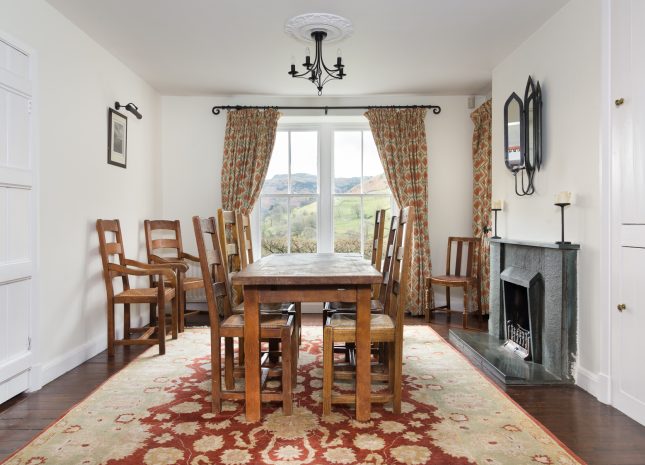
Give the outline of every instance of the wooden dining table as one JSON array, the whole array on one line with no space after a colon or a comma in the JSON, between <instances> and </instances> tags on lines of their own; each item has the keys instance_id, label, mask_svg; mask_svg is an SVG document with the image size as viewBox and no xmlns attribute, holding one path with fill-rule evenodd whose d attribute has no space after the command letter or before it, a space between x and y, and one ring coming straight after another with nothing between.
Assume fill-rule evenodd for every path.
<instances>
[{"instance_id":1,"label":"wooden dining table","mask_svg":"<svg viewBox=\"0 0 645 465\"><path fill-rule=\"evenodd\" d=\"M262 303L305 302L355 302L357 307L356 345L356 418L359 422L370 420L371 373L370 312L371 287L381 281L382 274L359 254L324 253L299 254L275 254L264 257L232 276L232 284L243 287L244 301L245 407L247 421L259 421L261 417L261 385L259 308Z\"/></svg>"}]
</instances>

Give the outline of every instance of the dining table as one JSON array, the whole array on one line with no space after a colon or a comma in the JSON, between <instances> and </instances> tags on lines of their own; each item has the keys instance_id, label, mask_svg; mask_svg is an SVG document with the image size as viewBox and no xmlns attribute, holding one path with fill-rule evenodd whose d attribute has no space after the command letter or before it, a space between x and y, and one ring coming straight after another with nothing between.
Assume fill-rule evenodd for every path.
<instances>
[{"instance_id":1,"label":"dining table","mask_svg":"<svg viewBox=\"0 0 645 465\"><path fill-rule=\"evenodd\" d=\"M369 422L371 406L371 350L370 333L371 319L370 306L372 285L380 283L383 275L359 254L335 253L294 253L268 255L250 264L231 278L232 284L243 288L244 302L245 405L246 420L253 422L261 420L260 312L260 305L265 303L339 302L356 303L356 394L356 420Z\"/></svg>"}]
</instances>

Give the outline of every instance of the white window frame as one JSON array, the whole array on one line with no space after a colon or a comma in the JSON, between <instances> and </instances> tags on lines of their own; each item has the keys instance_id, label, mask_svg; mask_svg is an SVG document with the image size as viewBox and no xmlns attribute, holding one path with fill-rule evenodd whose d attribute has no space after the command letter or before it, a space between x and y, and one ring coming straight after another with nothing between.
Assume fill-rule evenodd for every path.
<instances>
[{"instance_id":1,"label":"white window frame","mask_svg":"<svg viewBox=\"0 0 645 465\"><path fill-rule=\"evenodd\" d=\"M302 123L278 123L277 131L318 131L317 161L318 171L318 195L317 230L318 253L330 253L334 251L334 223L333 206L334 192L334 131L370 131L367 121L363 123L340 122ZM258 259L262 252L261 239L260 208L262 196L261 194L252 213L254 251L259 251ZM290 194L267 194L266 197L277 197L305 196L309 194ZM364 250L365 231L361 230L361 246ZM391 196L391 208L393 212L397 209L393 196ZM347 195L359 197L363 203L362 197L377 194L361 194ZM289 250L290 248L290 227L289 229ZM363 228L363 220L360 227Z\"/></svg>"}]
</instances>

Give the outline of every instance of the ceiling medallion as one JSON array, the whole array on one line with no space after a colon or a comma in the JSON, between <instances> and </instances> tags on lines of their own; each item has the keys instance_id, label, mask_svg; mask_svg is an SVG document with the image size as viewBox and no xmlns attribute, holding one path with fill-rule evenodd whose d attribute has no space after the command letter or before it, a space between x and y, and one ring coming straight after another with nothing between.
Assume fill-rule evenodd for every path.
<instances>
[{"instance_id":1,"label":"ceiling medallion","mask_svg":"<svg viewBox=\"0 0 645 465\"><path fill-rule=\"evenodd\" d=\"M327 43L336 42L350 36L354 31L350 20L336 15L323 13L311 13L297 16L288 20L285 26L285 32L298 40L315 43L315 54L312 61L309 47L306 48L305 61L302 65L304 69L299 73L296 69L293 57L289 73L292 77L306 79L312 82L318 90L318 95L322 94L324 84L333 79L343 79L346 75L340 49L338 49L336 63L331 66L326 65L323 59L322 48L323 40Z\"/></svg>"}]
</instances>

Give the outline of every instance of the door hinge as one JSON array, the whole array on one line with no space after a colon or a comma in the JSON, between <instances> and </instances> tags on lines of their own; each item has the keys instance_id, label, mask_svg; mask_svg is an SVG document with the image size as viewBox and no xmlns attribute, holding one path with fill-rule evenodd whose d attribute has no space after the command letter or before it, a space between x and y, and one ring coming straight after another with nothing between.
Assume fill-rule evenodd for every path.
<instances>
[{"instance_id":1,"label":"door hinge","mask_svg":"<svg viewBox=\"0 0 645 465\"><path fill-rule=\"evenodd\" d=\"M28 351L31 350L31 337L28 337L28 347L27 349Z\"/></svg>"},{"instance_id":2,"label":"door hinge","mask_svg":"<svg viewBox=\"0 0 645 465\"><path fill-rule=\"evenodd\" d=\"M31 114L32 112L33 101L31 100L32 99L28 100L28 113Z\"/></svg>"}]
</instances>

